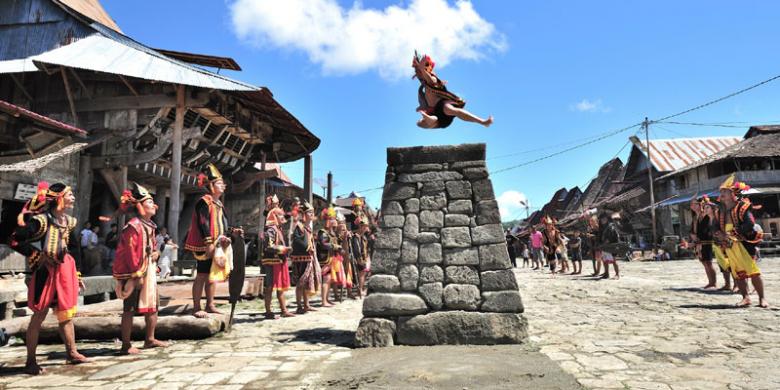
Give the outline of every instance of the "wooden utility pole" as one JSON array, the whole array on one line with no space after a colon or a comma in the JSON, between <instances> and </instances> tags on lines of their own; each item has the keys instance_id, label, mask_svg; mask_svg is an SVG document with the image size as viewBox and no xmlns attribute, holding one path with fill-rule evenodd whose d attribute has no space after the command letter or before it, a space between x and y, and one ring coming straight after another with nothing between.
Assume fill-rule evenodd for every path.
<instances>
[{"instance_id":1,"label":"wooden utility pole","mask_svg":"<svg viewBox=\"0 0 780 390\"><path fill-rule=\"evenodd\" d=\"M333 177L332 172L329 171L327 175L327 202L329 206L332 202L333 179Z\"/></svg>"},{"instance_id":2,"label":"wooden utility pole","mask_svg":"<svg viewBox=\"0 0 780 390\"><path fill-rule=\"evenodd\" d=\"M312 158L311 154L304 156L304 182L303 186L304 192L304 200L309 203L313 205L312 187L313 175Z\"/></svg>"},{"instance_id":3,"label":"wooden utility pole","mask_svg":"<svg viewBox=\"0 0 780 390\"><path fill-rule=\"evenodd\" d=\"M186 89L184 85L178 85L177 87L175 120L172 138L172 160L170 184L170 203L168 221L168 232L175 243L180 244L178 231L179 225L179 218L181 206L181 193L180 189L181 179L182 139L185 111L185 97Z\"/></svg>"},{"instance_id":4,"label":"wooden utility pole","mask_svg":"<svg viewBox=\"0 0 780 390\"><path fill-rule=\"evenodd\" d=\"M648 173L650 197L650 205L652 229L652 242L653 252L657 254L657 237L656 216L654 190L653 167L649 137L649 127L650 123L646 117L642 124L645 131L646 143L646 148L648 163Z\"/></svg>"}]
</instances>

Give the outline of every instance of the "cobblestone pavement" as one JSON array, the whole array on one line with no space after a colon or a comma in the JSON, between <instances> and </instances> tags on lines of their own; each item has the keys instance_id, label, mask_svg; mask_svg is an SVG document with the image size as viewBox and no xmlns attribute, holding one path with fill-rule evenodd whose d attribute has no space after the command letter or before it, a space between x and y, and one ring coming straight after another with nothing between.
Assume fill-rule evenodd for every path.
<instances>
[{"instance_id":1,"label":"cobblestone pavement","mask_svg":"<svg viewBox=\"0 0 780 390\"><path fill-rule=\"evenodd\" d=\"M736 294L702 291L698 288L706 283L702 267L696 260L685 261L620 263L621 280L598 280L588 277L560 276L554 277L525 269L518 270L517 274L529 321L529 334L544 354L559 363L564 370L574 375L581 384L589 388L674 389L780 389L780 365L776 362L780 354L780 306L764 309L754 307L743 309L733 308L740 299ZM766 259L758 264L762 270L770 304L780 305L780 259ZM585 272L591 271L590 262L585 261ZM754 305L759 300L753 295Z\"/></svg>"},{"instance_id":2,"label":"cobblestone pavement","mask_svg":"<svg viewBox=\"0 0 780 390\"><path fill-rule=\"evenodd\" d=\"M780 367L775 362L780 353L780 311L776 309L732 309L738 295L701 292L696 287L704 284L701 266L695 261L621 263L622 279L599 281L584 277L560 276L554 277L525 269L517 270L533 344L587 388L684 389L780 389ZM144 351L140 356L116 356L117 343L79 343L80 350L92 358L92 363L78 366L65 366L63 345L41 345L38 359L49 372L44 376L32 377L20 373L25 353L23 344L0 348L0 388L59 387L110 389L159 389L320 388L330 367L344 369L367 356L374 360L382 360L382 349L373 354L349 349L360 316L361 301L346 301L332 308L289 319L263 322L259 310L261 301L242 303L232 332L201 341L179 341L165 349ZM780 259L769 259L762 262L770 303L780 303ZM408 348L410 360L424 351ZM511 349L512 353L534 353L524 348ZM508 349L496 349L496 353L506 356Z\"/></svg>"},{"instance_id":3,"label":"cobblestone pavement","mask_svg":"<svg viewBox=\"0 0 780 390\"><path fill-rule=\"evenodd\" d=\"M0 348L0 361L8 364L0 366L0 388L20 388L39 387L113 389L237 389L248 388L299 389L316 380L322 370L352 354L351 342L361 316L361 301L347 300L334 307L294 318L265 322L260 314L261 301L242 302L231 333L199 341L177 341L165 349L143 350L140 356L116 356L119 343L79 343L80 351L92 359L91 363L75 366L64 366L64 347L60 345L40 345L39 350L39 362L48 371L44 376L34 377L21 374L25 354L24 345Z\"/></svg>"}]
</instances>

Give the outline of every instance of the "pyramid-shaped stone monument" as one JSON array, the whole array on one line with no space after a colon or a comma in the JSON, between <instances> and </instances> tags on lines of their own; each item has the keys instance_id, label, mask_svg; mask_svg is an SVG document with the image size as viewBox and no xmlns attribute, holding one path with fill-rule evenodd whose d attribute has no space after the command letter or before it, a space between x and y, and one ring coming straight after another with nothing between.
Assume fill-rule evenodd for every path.
<instances>
[{"instance_id":1,"label":"pyramid-shaped stone monument","mask_svg":"<svg viewBox=\"0 0 780 390\"><path fill-rule=\"evenodd\" d=\"M526 321L522 314L523 306L509 258L498 207L485 162L485 144L464 144L451 146L427 146L387 149L388 164L382 201L380 231L377 237L368 284L369 293L363 304L363 317L356 333L356 345L363 347L388 346L398 344L415 345L462 344L513 344L527 340Z\"/></svg>"}]
</instances>

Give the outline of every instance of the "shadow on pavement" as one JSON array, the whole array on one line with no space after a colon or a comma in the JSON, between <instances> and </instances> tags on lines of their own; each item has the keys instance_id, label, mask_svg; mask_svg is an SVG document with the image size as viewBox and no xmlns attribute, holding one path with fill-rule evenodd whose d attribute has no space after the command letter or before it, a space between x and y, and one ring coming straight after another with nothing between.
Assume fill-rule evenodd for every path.
<instances>
[{"instance_id":1,"label":"shadow on pavement","mask_svg":"<svg viewBox=\"0 0 780 390\"><path fill-rule=\"evenodd\" d=\"M678 308L695 308L715 310L719 310L738 309L738 310L747 309L743 307L739 307L733 304L687 304L683 305L679 305Z\"/></svg>"},{"instance_id":2,"label":"shadow on pavement","mask_svg":"<svg viewBox=\"0 0 780 390\"><path fill-rule=\"evenodd\" d=\"M730 291L718 290L717 289L713 290L705 290L701 288L697 287L672 287L663 289L667 291L688 292L693 292L705 294L710 295L733 295L736 294Z\"/></svg>"},{"instance_id":3,"label":"shadow on pavement","mask_svg":"<svg viewBox=\"0 0 780 390\"><path fill-rule=\"evenodd\" d=\"M342 347L354 348L353 347L355 332L353 331L340 330L327 328L316 328L312 329L302 329L297 331L276 333L277 336L292 336L285 341L294 341L305 342L313 344L329 344Z\"/></svg>"}]
</instances>

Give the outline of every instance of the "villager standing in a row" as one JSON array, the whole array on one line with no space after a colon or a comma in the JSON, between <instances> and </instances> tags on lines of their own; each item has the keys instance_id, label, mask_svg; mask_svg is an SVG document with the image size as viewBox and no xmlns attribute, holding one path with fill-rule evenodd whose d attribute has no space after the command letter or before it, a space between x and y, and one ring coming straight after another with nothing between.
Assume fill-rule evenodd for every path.
<instances>
[{"instance_id":1,"label":"villager standing in a row","mask_svg":"<svg viewBox=\"0 0 780 390\"><path fill-rule=\"evenodd\" d=\"M368 221L364 218L357 218L353 223L353 229L355 232L352 237L351 242L352 253L355 260L358 273L358 279L359 297L363 297L366 293L365 286L366 278L370 271L371 261L370 256L369 241L370 227Z\"/></svg>"},{"instance_id":2,"label":"villager standing in a row","mask_svg":"<svg viewBox=\"0 0 780 390\"><path fill-rule=\"evenodd\" d=\"M543 240L544 252L546 256L547 264L549 267L552 274L556 274L556 265L557 259L556 252L561 241L560 234L555 225L556 221L552 218L546 215L543 219L544 227Z\"/></svg>"},{"instance_id":3,"label":"villager standing in a row","mask_svg":"<svg viewBox=\"0 0 780 390\"><path fill-rule=\"evenodd\" d=\"M279 205L279 201L275 194L266 198L266 206L267 212L264 235L263 257L261 262L264 275L264 290L265 318L273 320L280 318L273 313L272 308L273 293L276 293L282 317L294 317L295 315L287 310L284 294L290 287L288 255L292 249L285 242L284 234L281 228L286 222L285 213Z\"/></svg>"},{"instance_id":4,"label":"villager standing in a row","mask_svg":"<svg viewBox=\"0 0 780 390\"><path fill-rule=\"evenodd\" d=\"M321 220L325 228L318 230L316 244L317 256L321 266L322 278L322 294L321 292L322 307L328 307L332 306L329 297L329 292L333 283L334 263L340 261L340 253L341 248L336 230L337 226L336 213L334 208L330 207L322 211Z\"/></svg>"},{"instance_id":5,"label":"villager standing in a row","mask_svg":"<svg viewBox=\"0 0 780 390\"><path fill-rule=\"evenodd\" d=\"M321 275L318 275L315 256L315 244L311 226L315 217L315 212L313 208L309 203L304 201L300 207L300 211L294 223L294 229L292 237L292 250L290 258L292 262L296 279L296 296L297 314L303 314L310 311L318 311L309 305L309 299L319 292L321 281Z\"/></svg>"},{"instance_id":6,"label":"villager standing in a row","mask_svg":"<svg viewBox=\"0 0 780 390\"><path fill-rule=\"evenodd\" d=\"M598 236L600 239L599 248L601 252L601 259L604 266L604 272L601 276L602 279L610 279L609 266L613 265L615 272L615 279L620 279L619 268L615 255L619 240L619 230L614 219L619 219L620 215L616 213L611 217L603 211L599 219L599 232Z\"/></svg>"},{"instance_id":7,"label":"villager standing in a row","mask_svg":"<svg viewBox=\"0 0 780 390\"><path fill-rule=\"evenodd\" d=\"M719 244L728 259L732 274L743 298L737 306L744 307L751 305L748 289L747 279L750 279L759 297L759 306L763 308L770 307L764 296L764 287L761 272L756 263L756 246L762 241L763 232L757 223L751 211L754 207L748 198L744 197L743 192L751 188L744 183L735 181L733 174L720 186L720 197L723 209L720 215L720 233L718 238Z\"/></svg>"},{"instance_id":8,"label":"villager standing in a row","mask_svg":"<svg viewBox=\"0 0 780 390\"><path fill-rule=\"evenodd\" d=\"M223 204L221 199L227 188L226 184L221 174L213 164L208 164L206 171L198 176L198 187L207 187L208 193L202 196L196 204L185 245L185 249L192 252L197 261L197 272L193 286L192 294L193 298L193 315L199 318L207 317L207 312L221 314L214 304L214 298L216 291L216 283L226 281L232 268L232 250L230 246L231 241L228 237L228 222ZM204 311L201 306L201 298L205 288L206 306Z\"/></svg>"},{"instance_id":9,"label":"villager standing in a row","mask_svg":"<svg viewBox=\"0 0 780 390\"><path fill-rule=\"evenodd\" d=\"M123 310L121 322L121 335L122 343L120 354L137 354L141 352L131 344L131 334L134 315L141 314L145 316L146 332L144 348L166 347L168 344L155 338L159 300L157 285L157 263L160 253L156 240L156 226L151 218L156 214L158 207L154 202L152 195L143 187L133 182L131 189L125 190L121 196L120 210L124 213L134 215L123 228L120 234L115 261L113 265L113 275L116 280L116 296L123 300Z\"/></svg>"},{"instance_id":10,"label":"villager standing in a row","mask_svg":"<svg viewBox=\"0 0 780 390\"><path fill-rule=\"evenodd\" d=\"M77 220L66 213L74 208L75 199L71 187L58 183L49 186L47 182L40 182L35 196L25 204L17 220L18 225L12 236L11 247L26 257L32 274L28 282L28 306L33 312L26 334L27 357L25 372L32 375L42 374L45 370L37 364L36 353L41 326L47 315L50 307L54 308L59 324L60 333L66 348L66 361L71 364L85 363L89 360L78 352L75 341L75 333L72 318L76 315L79 289L84 287L80 277L78 255L79 240L75 232Z\"/></svg>"},{"instance_id":11,"label":"villager standing in a row","mask_svg":"<svg viewBox=\"0 0 780 390\"><path fill-rule=\"evenodd\" d=\"M691 201L690 206L693 216L691 231L690 236L691 242L694 246L696 255L704 268L708 282L702 289L712 289L716 288L716 272L712 264L713 256L712 244L713 242L713 231L712 221L709 216L703 212L703 202L708 202L709 198L705 196L701 200L694 197Z\"/></svg>"}]
</instances>

